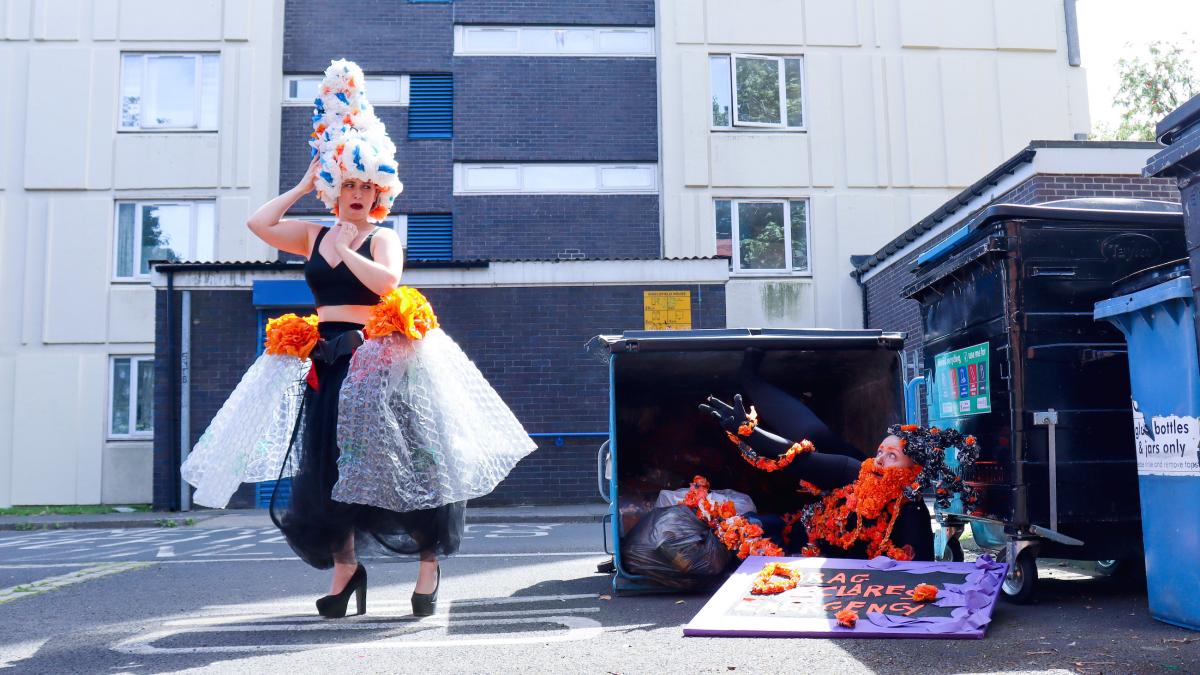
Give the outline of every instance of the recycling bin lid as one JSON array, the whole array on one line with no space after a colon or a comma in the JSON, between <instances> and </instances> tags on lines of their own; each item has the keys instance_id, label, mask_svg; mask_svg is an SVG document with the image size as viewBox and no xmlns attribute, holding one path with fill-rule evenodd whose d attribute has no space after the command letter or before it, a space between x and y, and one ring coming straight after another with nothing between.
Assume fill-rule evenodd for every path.
<instances>
[{"instance_id":1,"label":"recycling bin lid","mask_svg":"<svg viewBox=\"0 0 1200 675\"><path fill-rule=\"evenodd\" d=\"M1114 297L1128 295L1189 274L1188 258L1184 258L1159 264L1137 271L1113 282L1114 292Z\"/></svg>"},{"instance_id":2,"label":"recycling bin lid","mask_svg":"<svg viewBox=\"0 0 1200 675\"><path fill-rule=\"evenodd\" d=\"M1121 198L1079 198L1046 202L1034 205L998 204L986 207L968 219L966 223L943 241L918 256L916 268L920 269L940 262L977 241L979 233L992 223L999 220L1046 220L1066 222L1123 222L1133 224L1182 224L1182 207L1174 202Z\"/></svg>"},{"instance_id":3,"label":"recycling bin lid","mask_svg":"<svg viewBox=\"0 0 1200 675\"><path fill-rule=\"evenodd\" d=\"M1155 129L1156 140L1165 145L1170 145L1176 142L1181 135L1200 123L1200 96L1195 96L1160 120Z\"/></svg>"},{"instance_id":4,"label":"recycling bin lid","mask_svg":"<svg viewBox=\"0 0 1200 675\"><path fill-rule=\"evenodd\" d=\"M883 349L898 351L903 348L905 334L900 332L887 332L877 329L826 329L820 328L798 329L776 328L731 328L727 329L663 330L630 330L618 335L598 335L591 341L611 353L661 351L743 350L747 348L810 350Z\"/></svg>"}]
</instances>

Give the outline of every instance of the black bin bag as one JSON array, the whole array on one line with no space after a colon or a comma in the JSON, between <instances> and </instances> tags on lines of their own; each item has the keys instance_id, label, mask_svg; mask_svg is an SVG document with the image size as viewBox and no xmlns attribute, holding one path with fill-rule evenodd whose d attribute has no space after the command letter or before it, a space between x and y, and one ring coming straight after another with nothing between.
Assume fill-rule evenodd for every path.
<instances>
[{"instance_id":1,"label":"black bin bag","mask_svg":"<svg viewBox=\"0 0 1200 675\"><path fill-rule=\"evenodd\" d=\"M663 586L684 590L703 589L723 581L733 560L733 555L717 538L691 508L682 504L650 510L622 540L622 563L628 573L647 577Z\"/></svg>"}]
</instances>

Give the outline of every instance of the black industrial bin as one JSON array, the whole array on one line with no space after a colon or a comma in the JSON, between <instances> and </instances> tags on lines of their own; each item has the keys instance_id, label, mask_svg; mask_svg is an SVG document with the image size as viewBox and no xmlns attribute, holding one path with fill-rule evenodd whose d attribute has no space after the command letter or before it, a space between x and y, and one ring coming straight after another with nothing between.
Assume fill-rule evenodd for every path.
<instances>
[{"instance_id":1,"label":"black industrial bin","mask_svg":"<svg viewBox=\"0 0 1200 675\"><path fill-rule=\"evenodd\" d=\"M976 543L1012 561L1004 591L1016 601L1029 601L1036 583L1036 556L1086 560L1140 560L1142 543L1127 360L1123 336L1113 326L1092 320L1094 303L1111 296L1113 282L1128 274L1183 255L1182 217L1175 204L1129 200L1068 200L1035 206L995 204L976 215L941 244L919 257L915 281L903 292L920 303L929 423L977 436L982 455L966 480L980 492L980 502L974 507L957 502L939 516L955 537L969 520Z\"/></svg>"},{"instance_id":2,"label":"black industrial bin","mask_svg":"<svg viewBox=\"0 0 1200 675\"><path fill-rule=\"evenodd\" d=\"M729 488L751 495L761 513L781 513L795 510L799 497L795 479L754 469L743 460L716 423L696 408L710 393L729 400L739 391L738 372L748 347L766 352L757 372L769 382L800 398L832 429L857 448L874 451L889 425L905 419L900 356L904 336L875 330L717 329L681 331L634 331L596 338L610 367L610 458L600 468L607 481L615 566L614 591L655 590L655 583L628 571L622 563L621 540L654 505L660 490L686 488L697 473L708 477L716 488Z\"/></svg>"},{"instance_id":3,"label":"black industrial bin","mask_svg":"<svg viewBox=\"0 0 1200 675\"><path fill-rule=\"evenodd\" d=\"M1189 265L1195 297L1200 297L1200 235L1200 151L1200 96L1195 96L1165 117L1156 125L1156 139L1169 147L1149 158L1143 172L1148 177L1169 177L1176 180L1182 198ZM1200 329L1200 314L1194 314L1193 320ZM1198 348L1200 348L1200 331L1196 330Z\"/></svg>"}]
</instances>

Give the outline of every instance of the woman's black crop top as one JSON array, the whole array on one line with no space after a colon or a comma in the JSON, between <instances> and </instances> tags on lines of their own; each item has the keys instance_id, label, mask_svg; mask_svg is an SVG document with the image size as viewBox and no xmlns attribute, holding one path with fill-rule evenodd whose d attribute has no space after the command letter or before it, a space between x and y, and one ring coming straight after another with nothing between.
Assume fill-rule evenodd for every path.
<instances>
[{"instance_id":1,"label":"woman's black crop top","mask_svg":"<svg viewBox=\"0 0 1200 675\"><path fill-rule=\"evenodd\" d=\"M318 250L322 240L330 228L323 228L316 238L311 254L304 267L305 279L313 295L316 307L335 305L374 305L379 302L380 296L365 286L353 273L344 261L332 268L322 254ZM368 259L373 260L370 248L371 240L377 230L373 230L356 251Z\"/></svg>"}]
</instances>

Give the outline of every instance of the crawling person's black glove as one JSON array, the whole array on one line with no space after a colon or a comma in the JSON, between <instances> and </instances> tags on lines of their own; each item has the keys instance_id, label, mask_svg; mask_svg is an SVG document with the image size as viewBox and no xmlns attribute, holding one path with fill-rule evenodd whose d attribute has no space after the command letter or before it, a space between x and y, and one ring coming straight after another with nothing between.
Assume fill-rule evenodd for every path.
<instances>
[{"instance_id":1,"label":"crawling person's black glove","mask_svg":"<svg viewBox=\"0 0 1200 675\"><path fill-rule=\"evenodd\" d=\"M748 434L747 428L751 430L757 425L757 416L752 407L751 412L746 411L741 394L736 394L733 399L733 406L710 394L705 402L698 406L700 410L713 416L727 433L744 436ZM739 430L746 432L739 434Z\"/></svg>"}]
</instances>

